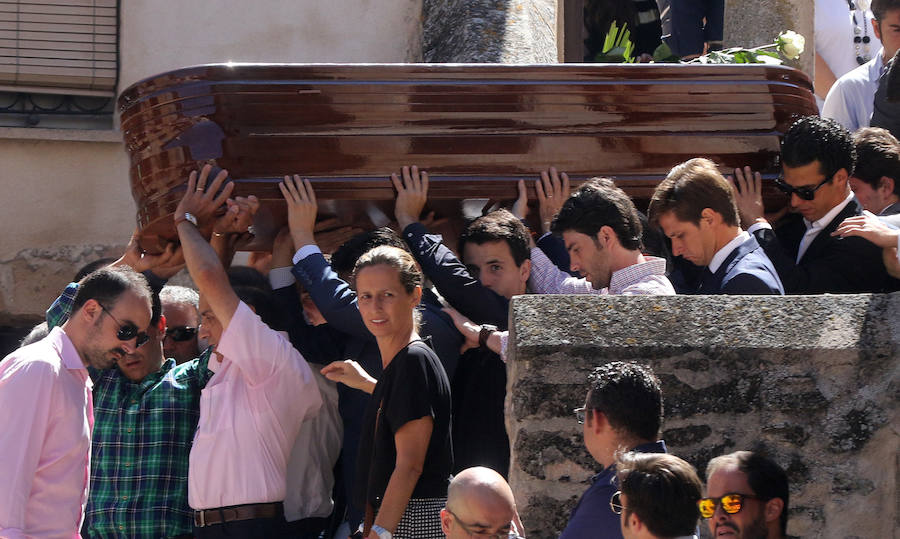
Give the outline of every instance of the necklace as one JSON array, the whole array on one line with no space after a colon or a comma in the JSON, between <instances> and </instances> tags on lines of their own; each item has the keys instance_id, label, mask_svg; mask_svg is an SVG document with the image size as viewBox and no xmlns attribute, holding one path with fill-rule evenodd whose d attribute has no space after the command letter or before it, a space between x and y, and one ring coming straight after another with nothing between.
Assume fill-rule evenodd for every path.
<instances>
[{"instance_id":1,"label":"necklace","mask_svg":"<svg viewBox=\"0 0 900 539\"><path fill-rule=\"evenodd\" d=\"M848 6L852 14L852 20L854 27L853 31L854 33L853 40L856 56L856 61L860 66L871 60L870 47L871 40L868 34L868 22L865 17L866 17L865 9L863 9L859 18L864 22L860 25L857 17L858 7L854 0L847 0Z\"/></svg>"}]
</instances>

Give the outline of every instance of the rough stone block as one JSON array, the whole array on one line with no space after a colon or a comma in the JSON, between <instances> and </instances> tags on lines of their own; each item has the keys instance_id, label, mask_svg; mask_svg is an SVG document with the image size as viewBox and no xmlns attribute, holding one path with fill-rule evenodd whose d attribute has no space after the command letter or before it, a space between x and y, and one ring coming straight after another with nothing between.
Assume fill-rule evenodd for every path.
<instances>
[{"instance_id":1,"label":"rough stone block","mask_svg":"<svg viewBox=\"0 0 900 539\"><path fill-rule=\"evenodd\" d=\"M717 455L741 449L764 449L786 469L791 483L790 536L891 537L897 521L898 447L900 361L900 294L783 297L699 296L654 297L520 296L512 301L507 421L513 452L510 478L529 537L556 537L598 466L583 447L581 429L570 411L584 404L588 375L595 366L620 359L650 364L662 382L666 417L662 432L672 452L694 464L703 476L707 462Z\"/></svg>"}]
</instances>

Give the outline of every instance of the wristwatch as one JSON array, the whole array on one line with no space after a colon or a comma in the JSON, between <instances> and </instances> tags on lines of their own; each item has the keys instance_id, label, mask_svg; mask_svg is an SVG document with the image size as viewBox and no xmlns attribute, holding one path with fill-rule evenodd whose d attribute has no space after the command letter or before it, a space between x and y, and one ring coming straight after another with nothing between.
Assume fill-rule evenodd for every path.
<instances>
[{"instance_id":1,"label":"wristwatch","mask_svg":"<svg viewBox=\"0 0 900 539\"><path fill-rule=\"evenodd\" d=\"M186 221L189 222L196 227L198 224L196 217L192 214L186 211L183 215L175 216L174 223L176 227L182 222Z\"/></svg>"},{"instance_id":2,"label":"wristwatch","mask_svg":"<svg viewBox=\"0 0 900 539\"><path fill-rule=\"evenodd\" d=\"M478 339L480 347L487 347L487 340L492 334L498 330L498 326L487 324L481 326Z\"/></svg>"},{"instance_id":3,"label":"wristwatch","mask_svg":"<svg viewBox=\"0 0 900 539\"><path fill-rule=\"evenodd\" d=\"M378 525L373 524L372 531L375 531L379 538L380 539L392 539L392 533L382 527Z\"/></svg>"}]
</instances>

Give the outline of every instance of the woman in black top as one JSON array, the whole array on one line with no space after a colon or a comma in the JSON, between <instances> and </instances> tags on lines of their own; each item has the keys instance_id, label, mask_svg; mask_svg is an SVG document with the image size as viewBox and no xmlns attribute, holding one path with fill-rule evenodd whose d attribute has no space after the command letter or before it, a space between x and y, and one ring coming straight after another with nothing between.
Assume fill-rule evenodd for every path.
<instances>
[{"instance_id":1,"label":"woman in black top","mask_svg":"<svg viewBox=\"0 0 900 539\"><path fill-rule=\"evenodd\" d=\"M380 350L384 369L381 379L376 382L353 362L337 362L322 370L329 378L373 394L366 413L357 464L358 496L368 509L364 530L366 539L403 538L443 538L439 514L445 503L452 458L450 435L450 389L446 373L434 352L419 338L417 308L421 297L423 276L411 255L398 248L383 246L367 252L358 260L354 271L359 310L368 329L375 337Z\"/></svg>"}]
</instances>

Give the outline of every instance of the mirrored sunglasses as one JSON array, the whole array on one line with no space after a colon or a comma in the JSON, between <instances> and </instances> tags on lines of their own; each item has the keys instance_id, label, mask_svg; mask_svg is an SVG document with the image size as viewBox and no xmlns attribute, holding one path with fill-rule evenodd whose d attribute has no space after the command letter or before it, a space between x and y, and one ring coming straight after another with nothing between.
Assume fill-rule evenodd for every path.
<instances>
[{"instance_id":1,"label":"mirrored sunglasses","mask_svg":"<svg viewBox=\"0 0 900 539\"><path fill-rule=\"evenodd\" d=\"M718 505L720 505L725 513L730 514L735 514L741 511L744 499L758 499L757 496L734 493L729 493L717 498L702 498L697 502L698 508L702 518L707 519L712 518Z\"/></svg>"},{"instance_id":2,"label":"mirrored sunglasses","mask_svg":"<svg viewBox=\"0 0 900 539\"><path fill-rule=\"evenodd\" d=\"M621 491L617 491L611 496L610 503L610 507L612 511L616 514L621 514L625 507L621 502Z\"/></svg>"}]
</instances>

